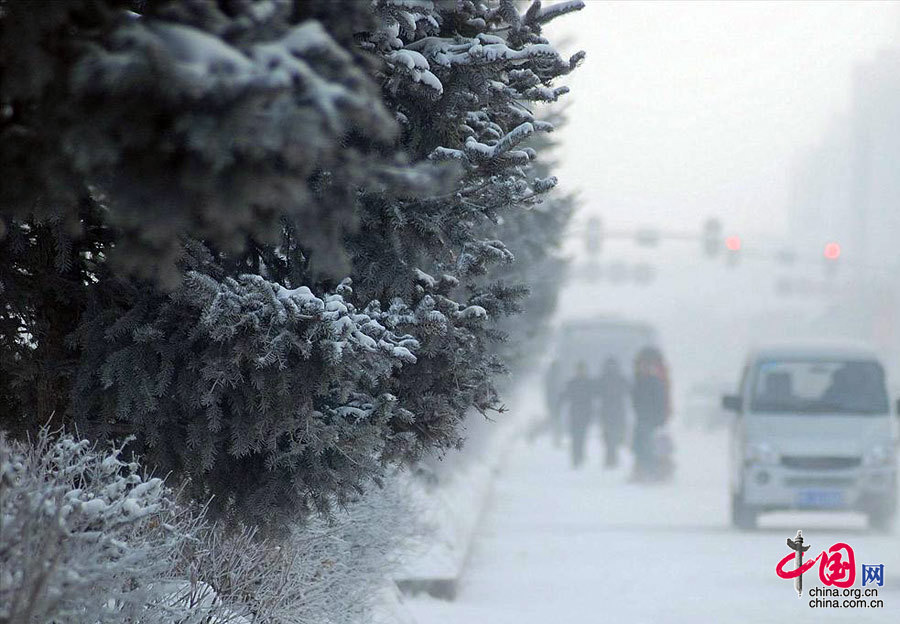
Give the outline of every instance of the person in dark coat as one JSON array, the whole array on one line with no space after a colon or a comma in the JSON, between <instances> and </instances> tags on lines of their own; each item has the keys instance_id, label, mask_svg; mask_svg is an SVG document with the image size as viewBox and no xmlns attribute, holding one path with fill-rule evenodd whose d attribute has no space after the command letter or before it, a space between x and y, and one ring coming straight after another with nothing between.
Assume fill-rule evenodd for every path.
<instances>
[{"instance_id":1,"label":"person in dark coat","mask_svg":"<svg viewBox=\"0 0 900 624\"><path fill-rule=\"evenodd\" d=\"M546 372L544 380L544 387L545 391L544 395L547 414L547 420L549 424L554 444L558 447L562 439L563 421L563 417L561 413L561 407L560 398L562 387L562 364L560 360L556 359L551 362Z\"/></svg>"},{"instance_id":2,"label":"person in dark coat","mask_svg":"<svg viewBox=\"0 0 900 624\"><path fill-rule=\"evenodd\" d=\"M590 424L594 417L594 404L596 396L595 381L588 376L586 365L582 362L577 362L575 375L567 384L560 398L560 407L568 406L568 423L571 440L571 460L573 468L579 468L584 462L586 440Z\"/></svg>"},{"instance_id":3,"label":"person in dark coat","mask_svg":"<svg viewBox=\"0 0 900 624\"><path fill-rule=\"evenodd\" d=\"M626 406L631 388L628 380L621 371L618 361L611 357L605 361L603 371L597 382L597 389L600 401L600 417L605 451L604 462L605 467L615 467L618 463L618 449L625 439L626 415Z\"/></svg>"},{"instance_id":4,"label":"person in dark coat","mask_svg":"<svg viewBox=\"0 0 900 624\"><path fill-rule=\"evenodd\" d=\"M634 479L641 480L652 477L655 473L655 461L654 438L656 430L666 422L669 411L669 387L667 371L660 352L654 348L645 348L636 356L634 382L632 390L632 399L635 417L635 423L633 433L633 448L635 455L635 464Z\"/></svg>"}]
</instances>

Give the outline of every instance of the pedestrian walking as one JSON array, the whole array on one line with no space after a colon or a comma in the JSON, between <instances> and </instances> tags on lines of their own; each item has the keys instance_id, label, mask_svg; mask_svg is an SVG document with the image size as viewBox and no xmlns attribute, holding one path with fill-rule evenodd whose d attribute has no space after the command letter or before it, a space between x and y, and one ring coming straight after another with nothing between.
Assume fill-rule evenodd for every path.
<instances>
[{"instance_id":1,"label":"pedestrian walking","mask_svg":"<svg viewBox=\"0 0 900 624\"><path fill-rule=\"evenodd\" d=\"M544 395L546 411L546 420L550 429L554 445L559 446L562 440L563 424L563 417L560 400L562 389L562 377L563 369L562 362L558 359L554 359L549 365L544 378Z\"/></svg>"},{"instance_id":2,"label":"pedestrian walking","mask_svg":"<svg viewBox=\"0 0 900 624\"><path fill-rule=\"evenodd\" d=\"M656 348L648 347L640 351L635 360L635 373L632 391L632 399L635 417L633 433L633 447L635 458L634 479L640 481L656 478L656 451L654 447L656 431L667 421L670 408L668 372L660 352Z\"/></svg>"},{"instance_id":3,"label":"pedestrian walking","mask_svg":"<svg viewBox=\"0 0 900 624\"><path fill-rule=\"evenodd\" d=\"M567 384L560 398L560 407L568 406L568 422L571 444L571 459L572 467L578 469L584 464L586 439L591 422L594 418L596 393L595 381L588 376L585 362L577 362L575 371L575 375Z\"/></svg>"},{"instance_id":4,"label":"pedestrian walking","mask_svg":"<svg viewBox=\"0 0 900 624\"><path fill-rule=\"evenodd\" d=\"M600 421L604 446L604 467L611 468L618 465L618 449L625 439L627 404L631 387L628 380L622 372L618 360L611 356L605 361L602 373L597 382L597 387L600 403Z\"/></svg>"}]
</instances>

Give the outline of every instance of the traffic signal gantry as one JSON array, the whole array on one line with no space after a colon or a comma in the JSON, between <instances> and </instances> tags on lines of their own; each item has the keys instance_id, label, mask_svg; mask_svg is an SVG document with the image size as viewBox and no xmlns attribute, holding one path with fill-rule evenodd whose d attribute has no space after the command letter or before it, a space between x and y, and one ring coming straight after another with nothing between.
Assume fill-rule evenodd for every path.
<instances>
[{"instance_id":1,"label":"traffic signal gantry","mask_svg":"<svg viewBox=\"0 0 900 624\"><path fill-rule=\"evenodd\" d=\"M715 218L708 219L704 224L701 233L669 230L651 227L643 227L631 230L606 230L600 216L593 215L585 221L583 233L585 246L588 256L594 258L601 253L607 240L631 240L640 247L657 247L661 242L676 241L700 241L702 253L711 258L719 256L723 250L727 252L730 264L736 262L742 247L741 237L735 235L723 236L724 231L721 221Z\"/></svg>"},{"instance_id":2,"label":"traffic signal gantry","mask_svg":"<svg viewBox=\"0 0 900 624\"><path fill-rule=\"evenodd\" d=\"M724 255L727 265L736 266L744 256L757 260L772 261L783 266L795 265L798 261L798 253L794 249L782 248L774 252L754 251L748 254L744 247L744 242L741 236L732 233L727 235L721 221L715 217L707 219L703 224L699 232L680 231L649 227L642 227L631 229L606 229L602 219L594 214L586 220L583 231L585 246L589 258L596 260L609 240L629 240L638 246L647 248L658 247L662 242L681 241L699 241L703 255L713 259ZM826 275L832 278L837 272L842 252L841 245L835 241L827 241L822 249Z\"/></svg>"}]
</instances>

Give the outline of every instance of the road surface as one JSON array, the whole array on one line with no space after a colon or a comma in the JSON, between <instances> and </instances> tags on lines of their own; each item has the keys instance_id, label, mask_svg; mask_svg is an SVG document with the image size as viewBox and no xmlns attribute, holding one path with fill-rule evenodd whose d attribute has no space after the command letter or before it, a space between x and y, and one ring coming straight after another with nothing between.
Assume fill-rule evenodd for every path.
<instances>
[{"instance_id":1,"label":"road surface","mask_svg":"<svg viewBox=\"0 0 900 624\"><path fill-rule=\"evenodd\" d=\"M580 472L569 470L565 449L557 448L545 437L534 442L518 441L502 463L491 499L468 558L456 601L447 602L424 597L410 598L408 607L418 624L524 624L734 622L900 622L900 529L890 536L868 533L864 516L792 513L765 516L757 532L740 532L729 527L727 510L726 431L702 432L675 429L679 470L672 484L642 487L627 482L628 465L610 473L601 469L599 439L594 438L588 465ZM774 565L789 552L784 541L801 528L814 556L836 542L847 542L856 552L858 577L860 563L885 564L885 584L880 593L884 608L810 608L808 594L799 600L790 581L777 578ZM816 568L804 576L805 588L821 586Z\"/></svg>"}]
</instances>

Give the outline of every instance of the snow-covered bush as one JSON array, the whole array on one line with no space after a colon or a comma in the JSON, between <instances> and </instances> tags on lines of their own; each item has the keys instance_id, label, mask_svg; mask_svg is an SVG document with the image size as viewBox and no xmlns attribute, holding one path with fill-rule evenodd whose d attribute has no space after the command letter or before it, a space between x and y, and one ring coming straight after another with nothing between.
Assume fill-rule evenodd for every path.
<instances>
[{"instance_id":1,"label":"snow-covered bush","mask_svg":"<svg viewBox=\"0 0 900 624\"><path fill-rule=\"evenodd\" d=\"M10 442L0 433L0 621L20 623L45 622L80 623L138 621L156 623L189 620L190 611L168 583L183 549L198 536L200 518L179 507L161 479L144 477L137 463L122 460L120 447L104 450L70 436L51 436L44 428L33 443Z\"/></svg>"},{"instance_id":2,"label":"snow-covered bush","mask_svg":"<svg viewBox=\"0 0 900 624\"><path fill-rule=\"evenodd\" d=\"M290 571L286 607L276 613L275 621L293 624L355 624L368 621L389 580L390 575L400 563L400 557L412 541L428 534L429 528L421 518L422 513L410 493L410 477L409 473L393 472L384 481L383 488L369 491L333 514L330 519L316 518L294 530L290 541L296 553Z\"/></svg>"},{"instance_id":3,"label":"snow-covered bush","mask_svg":"<svg viewBox=\"0 0 900 624\"><path fill-rule=\"evenodd\" d=\"M292 526L286 538L276 541L260 539L256 529L240 527L225 531L216 526L205 527L200 540L191 543L176 570L176 577L199 580L190 596L194 604L201 603L209 596L228 609L224 611L254 624L355 624L368 621L402 555L411 542L427 533L427 526L418 518L421 512L410 495L410 477L409 473L393 472L384 480L381 488L362 495L333 511L328 517L316 516L301 524Z\"/></svg>"},{"instance_id":4,"label":"snow-covered bush","mask_svg":"<svg viewBox=\"0 0 900 624\"><path fill-rule=\"evenodd\" d=\"M207 523L201 509L191 512L159 478L144 476L137 462L122 460L122 447L103 449L68 435L52 435L44 428L33 442L12 442L0 433L0 621L16 624L130 622L150 624L231 624L357 623L370 612L404 541L420 530L407 490L407 474L394 473L380 490L353 500L326 520L321 518L293 527L289 539L279 542L261 539L255 528Z\"/></svg>"}]
</instances>

